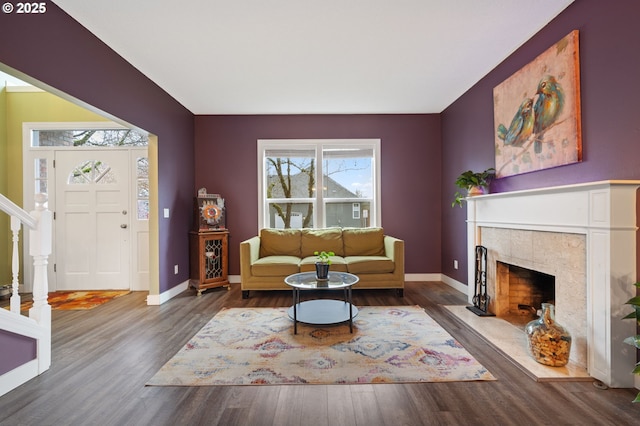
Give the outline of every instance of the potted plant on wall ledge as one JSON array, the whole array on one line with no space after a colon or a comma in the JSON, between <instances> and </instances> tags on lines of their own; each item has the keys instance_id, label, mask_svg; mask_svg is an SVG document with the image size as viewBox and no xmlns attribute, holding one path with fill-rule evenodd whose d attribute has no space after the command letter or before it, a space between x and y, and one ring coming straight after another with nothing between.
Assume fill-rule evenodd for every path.
<instances>
[{"instance_id":1,"label":"potted plant on wall ledge","mask_svg":"<svg viewBox=\"0 0 640 426\"><path fill-rule=\"evenodd\" d=\"M470 170L464 172L459 175L455 182L456 186L467 191L465 195L458 190L454 195L454 200L452 203L452 207L457 205L461 207L462 205L462 201L468 196L472 196L484 194L488 188L491 180L495 174L495 168L490 168L480 172L474 172Z\"/></svg>"},{"instance_id":2,"label":"potted plant on wall ledge","mask_svg":"<svg viewBox=\"0 0 640 426\"><path fill-rule=\"evenodd\" d=\"M335 253L331 251L315 251L314 254L316 257L316 261L315 265L316 269L316 276L317 280L327 280L328 278L329 266L331 265L331 261L330 257L335 255Z\"/></svg>"}]
</instances>

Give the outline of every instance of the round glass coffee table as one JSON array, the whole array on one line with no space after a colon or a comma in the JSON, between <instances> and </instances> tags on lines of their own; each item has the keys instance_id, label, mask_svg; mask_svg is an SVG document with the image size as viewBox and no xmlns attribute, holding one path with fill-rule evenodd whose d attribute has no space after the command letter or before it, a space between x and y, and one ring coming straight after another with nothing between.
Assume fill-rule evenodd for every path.
<instances>
[{"instance_id":1,"label":"round glass coffee table","mask_svg":"<svg viewBox=\"0 0 640 426\"><path fill-rule=\"evenodd\" d=\"M353 333L353 319L358 315L358 308L352 304L352 286L360 280L357 276L346 272L334 272L330 271L327 280L317 280L315 272L296 273L285 278L285 283L293 288L293 305L288 311L288 316L294 320L294 334L297 334L297 322L316 325L332 325L349 321L350 332ZM300 293L307 290L344 290L344 300L326 299L318 299L300 302Z\"/></svg>"}]
</instances>

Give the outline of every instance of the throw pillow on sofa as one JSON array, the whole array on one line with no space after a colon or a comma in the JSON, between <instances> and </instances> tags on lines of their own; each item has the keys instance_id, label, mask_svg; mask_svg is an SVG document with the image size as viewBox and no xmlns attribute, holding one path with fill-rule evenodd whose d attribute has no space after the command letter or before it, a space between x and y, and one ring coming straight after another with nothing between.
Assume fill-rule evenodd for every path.
<instances>
[{"instance_id":1,"label":"throw pillow on sofa","mask_svg":"<svg viewBox=\"0 0 640 426\"><path fill-rule=\"evenodd\" d=\"M384 233L383 228L346 228L342 231L344 247L344 256L385 256L384 239Z\"/></svg>"},{"instance_id":2,"label":"throw pillow on sofa","mask_svg":"<svg viewBox=\"0 0 640 426\"><path fill-rule=\"evenodd\" d=\"M324 229L302 229L301 234L301 251L300 256L303 258L313 256L315 251L330 251L334 252L336 256L343 256L344 252L342 238L342 232L341 228L328 228Z\"/></svg>"},{"instance_id":3,"label":"throw pillow on sofa","mask_svg":"<svg viewBox=\"0 0 640 426\"><path fill-rule=\"evenodd\" d=\"M300 257L300 251L301 233L299 229L262 229L260 232L260 258L271 256L293 256Z\"/></svg>"}]
</instances>

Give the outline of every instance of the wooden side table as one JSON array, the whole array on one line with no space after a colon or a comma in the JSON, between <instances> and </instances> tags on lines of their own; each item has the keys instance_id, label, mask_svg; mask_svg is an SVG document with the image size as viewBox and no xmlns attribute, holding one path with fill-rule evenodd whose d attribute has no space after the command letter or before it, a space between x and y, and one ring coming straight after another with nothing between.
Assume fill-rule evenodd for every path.
<instances>
[{"instance_id":1,"label":"wooden side table","mask_svg":"<svg viewBox=\"0 0 640 426\"><path fill-rule=\"evenodd\" d=\"M225 286L230 289L228 277L228 236L229 232L225 230L219 231L191 231L189 236L190 258L190 286L197 290L197 296L201 296L203 290L210 288Z\"/></svg>"}]
</instances>

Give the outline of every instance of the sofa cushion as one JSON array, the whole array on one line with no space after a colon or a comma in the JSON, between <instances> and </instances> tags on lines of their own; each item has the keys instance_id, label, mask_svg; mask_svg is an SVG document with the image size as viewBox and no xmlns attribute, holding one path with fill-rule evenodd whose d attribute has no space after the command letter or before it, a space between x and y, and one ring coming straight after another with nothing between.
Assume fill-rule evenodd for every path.
<instances>
[{"instance_id":1,"label":"sofa cushion","mask_svg":"<svg viewBox=\"0 0 640 426\"><path fill-rule=\"evenodd\" d=\"M341 228L325 228L321 229L301 229L301 240L300 257L304 258L313 255L315 251L333 251L338 256L343 256L344 253Z\"/></svg>"},{"instance_id":2,"label":"sofa cushion","mask_svg":"<svg viewBox=\"0 0 640 426\"><path fill-rule=\"evenodd\" d=\"M349 256L344 258L347 264L347 272L354 274L383 273L392 273L395 268L395 264L390 258L383 256Z\"/></svg>"},{"instance_id":3,"label":"sofa cushion","mask_svg":"<svg viewBox=\"0 0 640 426\"><path fill-rule=\"evenodd\" d=\"M251 267L251 273L255 276L285 276L300 272L299 271L299 266L300 258L293 256L266 256L268 257L263 257L254 262Z\"/></svg>"},{"instance_id":4,"label":"sofa cushion","mask_svg":"<svg viewBox=\"0 0 640 426\"><path fill-rule=\"evenodd\" d=\"M384 241L384 233L382 228L347 228L343 230L344 256L385 256Z\"/></svg>"},{"instance_id":5,"label":"sofa cushion","mask_svg":"<svg viewBox=\"0 0 640 426\"><path fill-rule=\"evenodd\" d=\"M346 262L344 258L340 256L333 256L329 258L331 259L330 271L341 272L347 272L347 267ZM315 271L316 256L308 256L310 257L303 258L300 262L300 272L306 272Z\"/></svg>"},{"instance_id":6,"label":"sofa cushion","mask_svg":"<svg viewBox=\"0 0 640 426\"><path fill-rule=\"evenodd\" d=\"M300 257L300 250L301 234L299 229L262 229L260 232L260 258L268 256L278 256L282 255Z\"/></svg>"}]
</instances>

